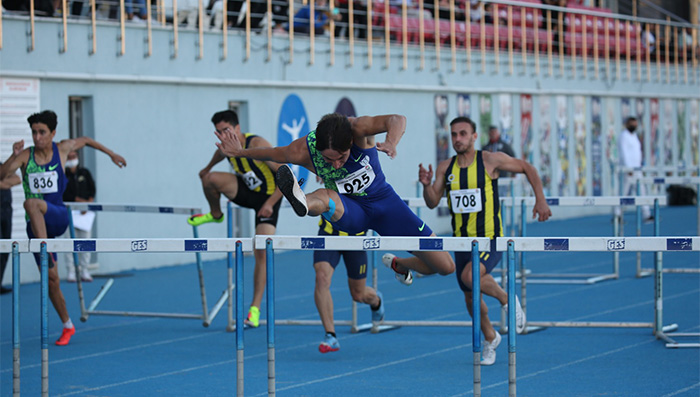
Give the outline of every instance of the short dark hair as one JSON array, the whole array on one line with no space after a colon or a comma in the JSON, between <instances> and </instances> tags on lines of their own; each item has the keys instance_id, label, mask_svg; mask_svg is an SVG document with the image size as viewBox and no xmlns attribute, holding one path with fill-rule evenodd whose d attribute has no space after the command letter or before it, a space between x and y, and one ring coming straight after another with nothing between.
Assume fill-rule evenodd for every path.
<instances>
[{"instance_id":1,"label":"short dark hair","mask_svg":"<svg viewBox=\"0 0 700 397\"><path fill-rule=\"evenodd\" d=\"M344 152L350 149L353 143L352 126L347 117L338 113L325 114L321 119L316 126L316 147L319 152L330 148L339 152Z\"/></svg>"},{"instance_id":2,"label":"short dark hair","mask_svg":"<svg viewBox=\"0 0 700 397\"><path fill-rule=\"evenodd\" d=\"M55 131L57 124L57 117L56 113L51 110L45 110L39 113L35 113L29 116L27 120L30 126L37 123L41 123L46 124L50 131Z\"/></svg>"},{"instance_id":3,"label":"short dark hair","mask_svg":"<svg viewBox=\"0 0 700 397\"><path fill-rule=\"evenodd\" d=\"M625 119L625 124L630 123L628 122L634 121L636 122L637 121L636 117L632 116L630 116Z\"/></svg>"},{"instance_id":4,"label":"short dark hair","mask_svg":"<svg viewBox=\"0 0 700 397\"><path fill-rule=\"evenodd\" d=\"M235 111L229 110L226 110L215 113L211 118L211 122L215 125L223 121L230 123L234 128L239 124L239 120L237 115Z\"/></svg>"},{"instance_id":5,"label":"short dark hair","mask_svg":"<svg viewBox=\"0 0 700 397\"><path fill-rule=\"evenodd\" d=\"M450 122L450 126L452 126L455 124L465 122L463 123L468 123L472 128L475 133L477 132L477 127L475 122L468 117L464 116L461 116L454 119Z\"/></svg>"}]
</instances>

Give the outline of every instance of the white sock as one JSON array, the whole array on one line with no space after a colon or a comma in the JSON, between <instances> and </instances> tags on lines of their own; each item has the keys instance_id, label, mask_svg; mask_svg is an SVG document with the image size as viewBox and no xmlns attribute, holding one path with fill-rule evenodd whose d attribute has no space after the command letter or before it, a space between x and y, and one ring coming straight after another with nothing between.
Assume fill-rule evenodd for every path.
<instances>
[{"instance_id":1,"label":"white sock","mask_svg":"<svg viewBox=\"0 0 700 397\"><path fill-rule=\"evenodd\" d=\"M69 317L68 321L66 321L63 325L64 328L73 328L74 326L70 318Z\"/></svg>"}]
</instances>

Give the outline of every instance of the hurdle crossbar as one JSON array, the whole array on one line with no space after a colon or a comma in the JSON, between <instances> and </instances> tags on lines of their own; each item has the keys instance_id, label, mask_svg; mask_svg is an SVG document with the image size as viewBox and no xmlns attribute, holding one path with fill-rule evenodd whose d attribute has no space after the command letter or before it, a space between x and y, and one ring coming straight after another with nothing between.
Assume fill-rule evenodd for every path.
<instances>
[{"instance_id":1,"label":"hurdle crossbar","mask_svg":"<svg viewBox=\"0 0 700 397\"><path fill-rule=\"evenodd\" d=\"M508 248L512 247L514 252L546 252L550 251L559 252L594 252L617 251L642 252L654 252L656 257L654 273L655 280L654 321L650 323L642 322L580 322L576 323L568 322L526 322L530 325L552 327L628 327L651 328L655 336L668 342L667 347L698 347L700 344L681 344L672 339L667 333L678 329L677 324L663 326L663 267L660 258L662 252L695 251L700 251L700 237L628 237L624 238L598 237L567 237L545 238L539 237L497 238L497 250L511 253ZM700 334L685 334L678 334L684 336L700 336Z\"/></svg>"},{"instance_id":2,"label":"hurdle crossbar","mask_svg":"<svg viewBox=\"0 0 700 397\"><path fill-rule=\"evenodd\" d=\"M308 236L256 235L254 239L255 249L266 248L267 281L266 293L267 305L268 369L268 395L275 395L275 348L274 325L278 325L275 320L274 291L274 250L331 250L354 251L379 250L424 251L461 251L472 252L472 258L475 250L481 252L490 251L490 238L436 237L397 237L389 236L385 237L365 236ZM392 321L385 320L380 324L389 325L395 325ZM419 325L406 322L401 323L405 325ZM237 318L242 318L242 313L237 313ZM480 330L473 330L473 332L480 332Z\"/></svg>"},{"instance_id":3,"label":"hurdle crossbar","mask_svg":"<svg viewBox=\"0 0 700 397\"><path fill-rule=\"evenodd\" d=\"M195 250L196 261L200 290L200 297L202 304L202 314L157 313L145 312L96 310L98 305L114 284L114 278L108 279L91 303L86 307L80 276L76 278L81 311L81 321L85 322L90 315L132 316L147 317L161 317L174 318L201 319L204 327L208 327L231 295L230 287L224 290L220 297L210 310L207 303L202 261L200 252ZM200 208L172 206L136 205L71 202L66 204L69 210L69 228L71 238L76 239L71 210L102 212L146 213L159 214L193 215L201 212ZM73 251L73 256L76 273L78 273L78 258L77 251ZM193 234L195 239L199 238L197 227L193 227Z\"/></svg>"}]
</instances>

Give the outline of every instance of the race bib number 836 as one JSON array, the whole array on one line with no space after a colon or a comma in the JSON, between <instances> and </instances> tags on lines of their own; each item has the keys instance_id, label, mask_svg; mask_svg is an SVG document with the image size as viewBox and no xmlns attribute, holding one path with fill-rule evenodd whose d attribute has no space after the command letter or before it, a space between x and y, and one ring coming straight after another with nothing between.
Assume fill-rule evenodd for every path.
<instances>
[{"instance_id":1,"label":"race bib number 836","mask_svg":"<svg viewBox=\"0 0 700 397\"><path fill-rule=\"evenodd\" d=\"M51 172L35 173L28 174L29 182L29 186L31 193L36 194L43 194L54 193L58 192L58 173L55 171L49 171Z\"/></svg>"}]
</instances>

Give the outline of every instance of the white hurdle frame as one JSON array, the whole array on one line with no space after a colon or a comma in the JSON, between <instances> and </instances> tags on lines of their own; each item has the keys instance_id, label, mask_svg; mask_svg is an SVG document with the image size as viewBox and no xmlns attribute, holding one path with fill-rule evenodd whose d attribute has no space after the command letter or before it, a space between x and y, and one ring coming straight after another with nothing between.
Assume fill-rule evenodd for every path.
<instances>
[{"instance_id":1,"label":"white hurdle frame","mask_svg":"<svg viewBox=\"0 0 700 397\"><path fill-rule=\"evenodd\" d=\"M12 262L13 281L12 300L12 332L13 354L13 384L12 382L13 397L20 397L20 298L19 294L20 284L20 253L29 253L29 239L24 239L14 240L8 239L4 239L0 241L0 252L11 254ZM48 374L43 371L48 370L48 366L43 365L44 359L48 360L48 342L44 340L41 341L42 361L42 379L48 379ZM48 395L48 384L42 383L42 395Z\"/></svg>"},{"instance_id":2,"label":"white hurdle frame","mask_svg":"<svg viewBox=\"0 0 700 397\"><path fill-rule=\"evenodd\" d=\"M268 395L275 395L275 344L274 327L278 323L275 319L274 296L274 250L334 250L357 251L375 250L408 251L461 251L473 253L473 249L480 251L490 251L490 238L434 237L401 237L351 236L293 236L271 235L256 235L254 241L256 250L264 246L266 250L267 280L266 292L267 310L268 372ZM422 326L437 325L457 325L456 322L422 322L390 321L385 320L382 324L387 325L418 325ZM237 318L242 318L242 308L237 307ZM472 326L471 322L461 322L460 326ZM509 297L509 302L514 302L514 298ZM480 375L474 379L480 382ZM475 362L474 366L480 366L479 362ZM476 351L473 358L477 361L476 356ZM477 243L474 249L473 242ZM481 347L474 346L475 350ZM475 390L478 388L475 382Z\"/></svg>"},{"instance_id":3,"label":"white hurdle frame","mask_svg":"<svg viewBox=\"0 0 700 397\"><path fill-rule=\"evenodd\" d=\"M232 293L231 285L225 290L210 311L208 308L201 253L195 250L196 261L202 306L202 314L124 311L97 310L98 306L114 284L114 278L109 278L89 305L86 307L80 276L76 278L81 312L81 321L86 322L90 315L134 316L141 317L158 317L192 319L202 320L203 327L208 327L226 302ZM88 203L69 202L65 203L69 211L69 227L71 239L76 239L71 210L102 212L148 213L159 214L192 215L202 212L200 208L169 206L135 205ZM76 268L76 274L79 274L78 251L73 251L74 264ZM197 227L193 227L193 233L194 239L199 239ZM154 239L134 239L134 241L150 240ZM232 267L229 260L229 269Z\"/></svg>"},{"instance_id":4,"label":"white hurdle frame","mask_svg":"<svg viewBox=\"0 0 700 397\"><path fill-rule=\"evenodd\" d=\"M654 321L650 323L642 322L580 322L546 321L536 322L526 321L529 325L545 327L586 327L651 328L656 338L666 341L666 348L693 347L700 347L700 343L680 343L671 338L667 333L674 331L678 328L678 324L663 325L663 267L661 259L661 253L667 251L700 251L700 237L625 237L616 238L606 237L543 237L497 238L497 251L507 251L509 259L519 252L601 252L614 251L655 252L655 264L654 275L655 279L654 314ZM690 336L699 337L700 333L677 333L672 336ZM512 249L508 248L512 243Z\"/></svg>"}]
</instances>

